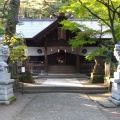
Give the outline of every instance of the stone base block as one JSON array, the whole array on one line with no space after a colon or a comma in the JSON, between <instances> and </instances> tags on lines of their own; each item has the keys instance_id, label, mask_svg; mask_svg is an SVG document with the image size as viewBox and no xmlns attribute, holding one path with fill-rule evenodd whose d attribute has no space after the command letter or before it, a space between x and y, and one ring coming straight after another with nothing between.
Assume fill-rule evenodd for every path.
<instances>
[{"instance_id":1,"label":"stone base block","mask_svg":"<svg viewBox=\"0 0 120 120\"><path fill-rule=\"evenodd\" d=\"M8 88L10 89L0 89L0 94L5 95L11 93L13 93L13 88Z\"/></svg>"},{"instance_id":2,"label":"stone base block","mask_svg":"<svg viewBox=\"0 0 120 120\"><path fill-rule=\"evenodd\" d=\"M16 100L16 97L15 96L13 97L8 100L5 100L1 101L0 99L0 104L4 104L8 105L12 102Z\"/></svg>"},{"instance_id":3,"label":"stone base block","mask_svg":"<svg viewBox=\"0 0 120 120\"><path fill-rule=\"evenodd\" d=\"M120 89L120 84L116 83L112 83L112 87L119 89Z\"/></svg>"},{"instance_id":4,"label":"stone base block","mask_svg":"<svg viewBox=\"0 0 120 120\"><path fill-rule=\"evenodd\" d=\"M116 79L120 79L120 72L114 72L114 78Z\"/></svg>"},{"instance_id":5,"label":"stone base block","mask_svg":"<svg viewBox=\"0 0 120 120\"><path fill-rule=\"evenodd\" d=\"M8 101L0 101L0 104L4 104L9 105L10 103L10 101L6 100Z\"/></svg>"},{"instance_id":6,"label":"stone base block","mask_svg":"<svg viewBox=\"0 0 120 120\"><path fill-rule=\"evenodd\" d=\"M120 95L120 89L114 88L112 88L112 92Z\"/></svg>"},{"instance_id":7,"label":"stone base block","mask_svg":"<svg viewBox=\"0 0 120 120\"><path fill-rule=\"evenodd\" d=\"M0 89L5 90L13 87L13 85L12 84L8 84L6 85L0 85Z\"/></svg>"},{"instance_id":8,"label":"stone base block","mask_svg":"<svg viewBox=\"0 0 120 120\"><path fill-rule=\"evenodd\" d=\"M0 80L0 85L5 84L10 84L14 82L16 80L12 79L7 79L9 80Z\"/></svg>"},{"instance_id":9,"label":"stone base block","mask_svg":"<svg viewBox=\"0 0 120 120\"><path fill-rule=\"evenodd\" d=\"M10 94L6 94L4 95L0 94L0 101L6 101L11 98L15 96L14 95L13 93L8 93Z\"/></svg>"},{"instance_id":10,"label":"stone base block","mask_svg":"<svg viewBox=\"0 0 120 120\"><path fill-rule=\"evenodd\" d=\"M0 74L0 81L3 80L5 80L10 79L11 75L10 77L10 73L5 73L5 71L1 71Z\"/></svg>"},{"instance_id":11,"label":"stone base block","mask_svg":"<svg viewBox=\"0 0 120 120\"><path fill-rule=\"evenodd\" d=\"M111 95L111 97L117 100L120 100L120 95L117 93L112 92Z\"/></svg>"},{"instance_id":12,"label":"stone base block","mask_svg":"<svg viewBox=\"0 0 120 120\"><path fill-rule=\"evenodd\" d=\"M120 106L120 100L117 100L113 98L110 96L109 99L111 102L118 106L119 104Z\"/></svg>"},{"instance_id":13,"label":"stone base block","mask_svg":"<svg viewBox=\"0 0 120 120\"><path fill-rule=\"evenodd\" d=\"M113 83L120 83L120 79L110 78L110 81Z\"/></svg>"}]
</instances>

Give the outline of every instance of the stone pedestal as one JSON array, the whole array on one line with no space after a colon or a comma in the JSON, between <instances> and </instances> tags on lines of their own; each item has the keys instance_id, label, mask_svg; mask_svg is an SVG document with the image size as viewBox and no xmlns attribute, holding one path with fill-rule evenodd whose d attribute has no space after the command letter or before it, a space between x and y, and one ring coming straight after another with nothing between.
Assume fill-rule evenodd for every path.
<instances>
[{"instance_id":1,"label":"stone pedestal","mask_svg":"<svg viewBox=\"0 0 120 120\"><path fill-rule=\"evenodd\" d=\"M15 97L13 91L13 87L14 79L10 79L10 73L9 73L6 71L0 71L0 104L10 104L11 101L15 99Z\"/></svg>"},{"instance_id":2,"label":"stone pedestal","mask_svg":"<svg viewBox=\"0 0 120 120\"><path fill-rule=\"evenodd\" d=\"M112 92L110 98L109 96L109 100L113 102L114 104L119 105L120 105L120 72L114 72L114 78L110 78L110 80L112 83Z\"/></svg>"}]
</instances>

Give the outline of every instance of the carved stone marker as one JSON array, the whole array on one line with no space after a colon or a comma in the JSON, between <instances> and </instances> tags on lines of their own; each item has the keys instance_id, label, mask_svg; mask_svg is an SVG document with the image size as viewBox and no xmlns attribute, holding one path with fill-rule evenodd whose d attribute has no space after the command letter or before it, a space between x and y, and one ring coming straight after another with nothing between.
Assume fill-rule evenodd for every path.
<instances>
[{"instance_id":1,"label":"carved stone marker","mask_svg":"<svg viewBox=\"0 0 120 120\"><path fill-rule=\"evenodd\" d=\"M116 44L114 50L114 57L115 55L117 62L118 60L117 72L114 72L114 78L110 78L110 80L112 83L112 92L110 98L109 96L109 100L113 102L114 104L119 105L120 105L120 44Z\"/></svg>"},{"instance_id":2,"label":"carved stone marker","mask_svg":"<svg viewBox=\"0 0 120 120\"><path fill-rule=\"evenodd\" d=\"M5 46L0 43L0 104L10 104L12 98L13 98L15 99L13 91L13 87L14 79L11 79L11 77L10 72L9 74L7 68L8 66L6 62L8 58L9 54L9 51L8 46Z\"/></svg>"}]
</instances>

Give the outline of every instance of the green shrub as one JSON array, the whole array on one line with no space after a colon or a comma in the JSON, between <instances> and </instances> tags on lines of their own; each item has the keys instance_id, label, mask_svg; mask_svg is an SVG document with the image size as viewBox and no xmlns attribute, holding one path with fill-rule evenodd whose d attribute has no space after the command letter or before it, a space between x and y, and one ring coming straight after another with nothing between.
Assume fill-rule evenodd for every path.
<instances>
[{"instance_id":1,"label":"green shrub","mask_svg":"<svg viewBox=\"0 0 120 120\"><path fill-rule=\"evenodd\" d=\"M30 83L35 83L32 73L31 73L28 71L24 72L26 73L21 74L19 78L19 82Z\"/></svg>"}]
</instances>

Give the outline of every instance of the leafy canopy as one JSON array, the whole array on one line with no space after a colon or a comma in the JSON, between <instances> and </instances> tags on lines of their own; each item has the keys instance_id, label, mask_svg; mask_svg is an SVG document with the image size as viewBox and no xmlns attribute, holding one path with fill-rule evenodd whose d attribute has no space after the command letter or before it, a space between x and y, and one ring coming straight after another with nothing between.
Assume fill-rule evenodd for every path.
<instances>
[{"instance_id":1,"label":"leafy canopy","mask_svg":"<svg viewBox=\"0 0 120 120\"><path fill-rule=\"evenodd\" d=\"M82 47L87 44L93 44L97 42L96 36L97 37L100 33L100 31L98 31L91 29L87 27L86 26L86 25L79 24L75 22L73 22L66 20L64 20L60 23L63 25L63 29L72 31L72 32L76 33L76 36L69 41L69 44L73 46L72 47L76 48L77 47L79 46Z\"/></svg>"},{"instance_id":2,"label":"leafy canopy","mask_svg":"<svg viewBox=\"0 0 120 120\"><path fill-rule=\"evenodd\" d=\"M108 26L113 37L114 44L116 44L118 41L120 37L119 38L120 28L120 4L119 0L91 0L93 1L89 0L69 0L69 5L67 6L62 7L62 10L61 11L67 12L71 12L73 13L75 17L86 20L87 19L98 19L101 23L101 25L105 25ZM117 31L119 32L116 32Z\"/></svg>"},{"instance_id":3,"label":"leafy canopy","mask_svg":"<svg viewBox=\"0 0 120 120\"><path fill-rule=\"evenodd\" d=\"M101 28L101 31L95 31L88 29L90 28L82 29L82 32L78 32L76 37L70 41L70 44L75 47L81 46L89 43L93 43L95 42L91 42L94 40L95 36L99 34L100 36L104 34L108 34L108 33L112 34L113 39L112 37L113 42L111 41L103 41L101 40L99 45L102 47L98 50L88 54L86 57L89 61L90 60L94 59L95 56L102 56L103 60L108 61L112 59L113 57L113 52L112 52L114 47L113 44L115 44L119 42L120 38L120 4L119 0L81 0L69 0L69 2L68 6L63 6L61 10L63 12L72 12L70 13L74 14L74 18L79 18L83 20L90 20L95 19L99 20L99 22L102 29L102 26L108 27L109 29L103 32ZM73 32L75 28L72 25L72 24L65 22L65 23L67 26L65 26L70 28L69 30L73 29ZM73 27L68 26L70 25ZM78 26L79 28L81 27L79 26ZM67 25L68 23L69 25ZM90 42L87 42L88 41Z\"/></svg>"}]
</instances>

